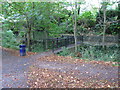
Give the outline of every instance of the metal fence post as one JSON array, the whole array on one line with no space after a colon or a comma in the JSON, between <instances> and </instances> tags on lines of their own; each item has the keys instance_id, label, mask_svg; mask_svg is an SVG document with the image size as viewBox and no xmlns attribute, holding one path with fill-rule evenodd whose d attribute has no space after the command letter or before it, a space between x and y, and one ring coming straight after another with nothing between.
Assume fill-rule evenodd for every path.
<instances>
[{"instance_id":1,"label":"metal fence post","mask_svg":"<svg viewBox=\"0 0 120 90\"><path fill-rule=\"evenodd\" d=\"M45 42L43 38L43 46L44 50L46 50L45 46Z\"/></svg>"},{"instance_id":2,"label":"metal fence post","mask_svg":"<svg viewBox=\"0 0 120 90\"><path fill-rule=\"evenodd\" d=\"M52 51L54 54L54 40L52 40Z\"/></svg>"},{"instance_id":3,"label":"metal fence post","mask_svg":"<svg viewBox=\"0 0 120 90\"><path fill-rule=\"evenodd\" d=\"M56 48L58 48L58 39L57 37L56 44L57 45Z\"/></svg>"}]
</instances>

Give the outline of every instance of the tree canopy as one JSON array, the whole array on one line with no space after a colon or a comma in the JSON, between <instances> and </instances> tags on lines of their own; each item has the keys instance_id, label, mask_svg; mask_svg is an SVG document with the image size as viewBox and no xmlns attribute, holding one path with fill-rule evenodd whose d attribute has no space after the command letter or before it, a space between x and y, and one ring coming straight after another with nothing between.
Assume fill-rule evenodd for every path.
<instances>
[{"instance_id":1,"label":"tree canopy","mask_svg":"<svg viewBox=\"0 0 120 90\"><path fill-rule=\"evenodd\" d=\"M76 6L75 8L74 6L75 4L70 2L2 2L2 10L0 18L1 18L3 32L6 36L9 31L14 34L12 35L15 37L14 40L18 38L18 37L23 39L27 38L27 45L30 50L30 40L34 39L33 34L33 32L39 31L40 32L45 32L46 36L46 38L51 37L58 37L62 34L72 34L74 33L74 29L75 27L73 27L76 21L76 36L77 35L86 34L90 32L91 32L94 34L99 34L99 35L103 34L103 24L107 25L106 26L106 30L105 33L108 34L118 34L120 28L118 22L120 21L119 16L120 9L119 8L119 2L114 2L111 5L108 1L107 3L105 2L101 3L101 7L97 9L97 8L93 6L93 9L89 10L82 10L83 4L84 6L86 2L80 1L82 2L76 2ZM105 3L106 3L106 21L107 22L103 22L104 17L103 14L104 14L103 7ZM114 9L110 8L112 9L107 8L107 7L115 4L117 3L118 5L115 9ZM3 41L7 40L6 39L6 37L4 38L3 36ZM19 39L19 42L16 43L21 43ZM76 16L76 20L75 18Z\"/></svg>"}]
</instances>

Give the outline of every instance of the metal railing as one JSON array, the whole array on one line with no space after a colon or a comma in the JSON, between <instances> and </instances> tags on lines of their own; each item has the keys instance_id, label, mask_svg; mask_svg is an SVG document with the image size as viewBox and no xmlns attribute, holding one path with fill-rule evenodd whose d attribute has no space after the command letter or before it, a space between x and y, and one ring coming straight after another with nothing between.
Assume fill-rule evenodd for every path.
<instances>
[{"instance_id":1,"label":"metal railing","mask_svg":"<svg viewBox=\"0 0 120 90\"><path fill-rule=\"evenodd\" d=\"M75 43L74 40L75 42L74 37L75 36L61 36L63 37L56 38L52 38L40 40L31 40L31 44L32 48L33 49L39 46L45 50L52 49L53 50L57 49L61 47L65 47L64 46L66 47L70 45ZM81 36L79 36L77 37L78 41L82 41L81 42L83 41L83 37Z\"/></svg>"}]
</instances>

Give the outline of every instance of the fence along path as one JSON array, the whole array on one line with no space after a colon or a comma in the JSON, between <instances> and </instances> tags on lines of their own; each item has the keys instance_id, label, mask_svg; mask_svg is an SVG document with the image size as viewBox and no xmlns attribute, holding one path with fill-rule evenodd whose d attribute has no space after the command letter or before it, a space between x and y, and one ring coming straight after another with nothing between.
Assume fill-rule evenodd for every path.
<instances>
[{"instance_id":1,"label":"fence along path","mask_svg":"<svg viewBox=\"0 0 120 90\"><path fill-rule=\"evenodd\" d=\"M74 40L74 36L66 36L68 37L63 36L63 37L58 38L54 38L39 40L32 40L31 43L32 47L33 45L33 49L37 47L35 45L37 44L41 46L44 50L52 49L53 51L57 49L58 50L59 49L60 51L61 47L65 47L70 48L74 47L74 42L75 44ZM79 41L78 44L80 44L84 41L81 40L84 39L80 36L78 37Z\"/></svg>"},{"instance_id":2,"label":"fence along path","mask_svg":"<svg viewBox=\"0 0 120 90\"><path fill-rule=\"evenodd\" d=\"M74 42L75 44L74 40L74 36L63 36L59 38L54 38L39 40L32 40L31 43L32 47L33 45L33 49L37 47L38 46L34 46L37 44L42 48L45 50L49 50L47 49L55 51L55 49L57 53L58 52L62 50L61 47L73 48L74 46ZM95 46L102 46L102 36L85 36L81 35L83 36L77 36L78 42L77 44L79 45L83 44ZM113 37L112 35L112 37L108 36L107 38L106 36L106 40L105 45L108 46L117 45L118 44L117 41L118 43L117 37Z\"/></svg>"}]
</instances>

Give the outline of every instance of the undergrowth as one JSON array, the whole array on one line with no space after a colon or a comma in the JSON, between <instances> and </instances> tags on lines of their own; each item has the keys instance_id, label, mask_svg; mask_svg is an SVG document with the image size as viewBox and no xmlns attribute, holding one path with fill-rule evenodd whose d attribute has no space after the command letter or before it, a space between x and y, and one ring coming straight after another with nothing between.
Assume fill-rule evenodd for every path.
<instances>
[{"instance_id":1,"label":"undergrowth","mask_svg":"<svg viewBox=\"0 0 120 90\"><path fill-rule=\"evenodd\" d=\"M92 60L103 61L107 61L120 62L119 50L119 46L114 46L102 48L102 46L89 46L85 45L83 46L79 46L78 51L81 55L83 57L78 57L76 58L85 59ZM72 51L64 47L63 46L63 51L59 52L58 55L65 56L71 56L76 57L76 55L74 54L77 54L73 52L75 51Z\"/></svg>"}]
</instances>

